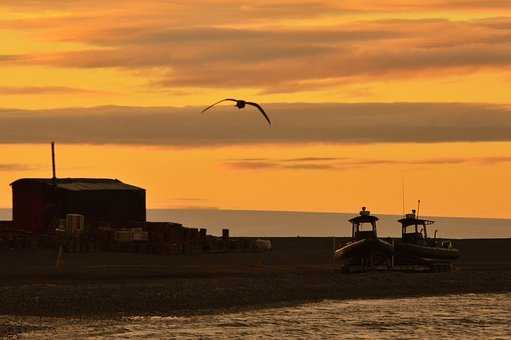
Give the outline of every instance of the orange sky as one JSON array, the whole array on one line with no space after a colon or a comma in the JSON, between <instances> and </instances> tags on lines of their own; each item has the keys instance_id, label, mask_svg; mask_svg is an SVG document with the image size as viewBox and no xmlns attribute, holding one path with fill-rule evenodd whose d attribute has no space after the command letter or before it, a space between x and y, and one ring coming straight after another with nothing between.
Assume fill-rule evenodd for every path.
<instances>
[{"instance_id":1,"label":"orange sky","mask_svg":"<svg viewBox=\"0 0 511 340\"><path fill-rule=\"evenodd\" d=\"M436 215L511 217L511 205L505 197L510 188L506 176L511 168L509 97L511 54L511 8L506 0L369 1L259 1L203 0L191 2L147 1L5 0L0 3L0 122L4 128L0 141L0 207L10 207L9 182L19 177L48 176L48 142L54 138L59 144L59 175L66 176L116 177L148 189L148 207L213 207L217 208L325 211L356 211L363 203L382 213L401 213L401 178L405 179L409 207L420 197L427 212ZM275 124L269 132L256 113L222 106L203 118L194 116L203 106L221 98L235 96L256 100L268 107ZM324 103L357 103L363 106L328 106ZM190 107L181 112L171 107ZM271 103L291 103L287 106L276 106ZM93 117L86 126L82 118Z\"/></svg>"}]
</instances>

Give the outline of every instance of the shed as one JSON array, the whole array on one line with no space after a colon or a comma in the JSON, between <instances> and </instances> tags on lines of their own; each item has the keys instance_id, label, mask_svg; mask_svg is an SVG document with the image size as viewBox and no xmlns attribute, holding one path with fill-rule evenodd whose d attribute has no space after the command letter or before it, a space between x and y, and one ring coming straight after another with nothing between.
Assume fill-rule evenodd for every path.
<instances>
[{"instance_id":1,"label":"shed","mask_svg":"<svg viewBox=\"0 0 511 340\"><path fill-rule=\"evenodd\" d=\"M54 225L67 214L73 213L85 215L85 224L94 226L100 223L107 223L113 226L121 226L130 222L146 222L146 212L145 189L124 183L116 179L80 178L64 178L54 179L32 178L22 178L11 183L13 198L13 223L16 228L31 231L37 233L49 232L50 226Z\"/></svg>"}]
</instances>

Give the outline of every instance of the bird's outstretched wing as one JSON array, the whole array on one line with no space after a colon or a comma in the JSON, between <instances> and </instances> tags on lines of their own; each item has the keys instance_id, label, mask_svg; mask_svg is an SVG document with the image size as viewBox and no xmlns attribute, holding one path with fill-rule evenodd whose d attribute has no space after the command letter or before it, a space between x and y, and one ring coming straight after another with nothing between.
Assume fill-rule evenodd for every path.
<instances>
[{"instance_id":1,"label":"bird's outstretched wing","mask_svg":"<svg viewBox=\"0 0 511 340\"><path fill-rule=\"evenodd\" d=\"M268 116L264 110L259 104L252 102L246 102L247 105L251 105L259 109L259 110L262 114L270 126L271 126L271 122Z\"/></svg>"},{"instance_id":2,"label":"bird's outstretched wing","mask_svg":"<svg viewBox=\"0 0 511 340\"><path fill-rule=\"evenodd\" d=\"M237 102L237 100L235 99L230 98L226 98L226 99L221 100L207 107L200 112L203 113L205 112L216 105L221 103L225 101L232 101Z\"/></svg>"}]
</instances>

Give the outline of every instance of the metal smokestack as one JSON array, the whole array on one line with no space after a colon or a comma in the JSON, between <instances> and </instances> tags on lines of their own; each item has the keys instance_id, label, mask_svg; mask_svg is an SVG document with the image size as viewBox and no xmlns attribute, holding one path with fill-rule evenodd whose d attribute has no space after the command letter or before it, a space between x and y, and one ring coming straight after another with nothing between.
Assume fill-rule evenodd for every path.
<instances>
[{"instance_id":1,"label":"metal smokestack","mask_svg":"<svg viewBox=\"0 0 511 340\"><path fill-rule=\"evenodd\" d=\"M52 141L51 143L52 161L52 178L55 185L56 182L56 172L55 155L55 142Z\"/></svg>"}]
</instances>

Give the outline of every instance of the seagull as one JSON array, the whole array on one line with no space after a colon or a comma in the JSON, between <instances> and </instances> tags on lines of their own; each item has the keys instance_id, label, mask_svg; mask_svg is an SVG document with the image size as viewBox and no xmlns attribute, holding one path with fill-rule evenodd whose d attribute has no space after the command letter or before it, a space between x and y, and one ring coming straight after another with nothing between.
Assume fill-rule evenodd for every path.
<instances>
[{"instance_id":1,"label":"seagull","mask_svg":"<svg viewBox=\"0 0 511 340\"><path fill-rule=\"evenodd\" d=\"M225 101L232 101L236 103L235 106L239 109L245 108L246 105L250 105L256 107L262 114L270 126L271 126L271 122L269 118L263 109L259 104L252 102L248 102L248 101L229 98L227 98L219 101L209 106L201 111L203 113L205 112L216 105Z\"/></svg>"}]
</instances>

